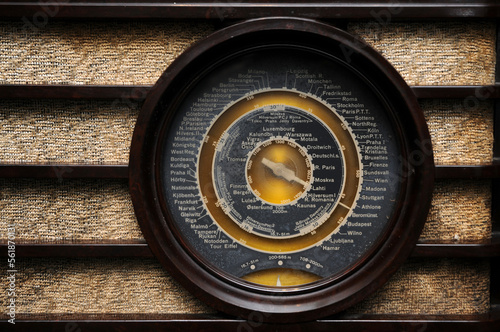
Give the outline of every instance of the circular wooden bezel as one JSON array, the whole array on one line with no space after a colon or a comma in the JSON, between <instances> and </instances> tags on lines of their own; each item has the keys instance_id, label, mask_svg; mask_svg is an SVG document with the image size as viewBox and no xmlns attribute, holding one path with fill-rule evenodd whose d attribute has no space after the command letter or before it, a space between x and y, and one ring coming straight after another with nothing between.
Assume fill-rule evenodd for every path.
<instances>
[{"instance_id":1,"label":"circular wooden bezel","mask_svg":"<svg viewBox=\"0 0 500 332\"><path fill-rule=\"evenodd\" d=\"M434 180L434 167L432 149L426 122L413 93L397 72L382 56L365 44L345 32L328 25L305 19L277 18L266 18L243 22L218 31L188 49L171 64L148 95L138 118L132 141L129 166L129 187L136 215L145 238L154 254L166 270L195 296L218 310L252 320L272 322L292 322L313 320L341 311L358 302L382 286L407 258L415 246L429 210ZM159 173L159 150L169 122L186 93L203 73L210 70L211 65L237 52L259 46L271 45L275 46L280 43L319 50L345 62L369 81L388 107L388 114L399 137L404 170L397 180L401 193L388 228L377 244L360 260L340 277L330 278L292 290L279 291L246 282L214 268L202 257L197 257L174 231L160 188L161 180Z\"/></svg>"}]
</instances>

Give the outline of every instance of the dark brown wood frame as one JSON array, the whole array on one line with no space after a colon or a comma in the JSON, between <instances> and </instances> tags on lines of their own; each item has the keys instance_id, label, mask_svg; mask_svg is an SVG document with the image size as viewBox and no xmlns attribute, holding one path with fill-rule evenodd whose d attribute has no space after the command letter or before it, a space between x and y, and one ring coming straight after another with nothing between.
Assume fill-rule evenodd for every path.
<instances>
[{"instance_id":1,"label":"dark brown wood frame","mask_svg":"<svg viewBox=\"0 0 500 332\"><path fill-rule=\"evenodd\" d=\"M393 19L403 20L426 18L438 18L463 20L488 18L500 22L500 5L495 1L424 1L418 2L366 1L334 2L319 1L312 3L274 1L234 2L229 5L225 2L164 2L156 0L149 3L139 3L131 1L102 1L37 2L21 1L0 3L0 18L13 18L32 17L40 13L52 19L93 19L108 18L131 19L143 18L166 19L210 19L217 23L230 20L279 15L297 16L328 20L341 25L347 20L362 19L377 19L375 15L392 14L378 18L386 21ZM154 317L125 317L119 319L102 316L70 318L65 320L41 318L26 319L13 326L5 322L0 323L1 329L25 331L36 329L42 331L76 330L103 331L207 329L232 331L239 327L263 330L329 330L336 329L356 331L366 329L377 331L421 330L432 331L454 329L458 331L500 331L500 233L494 222L492 240L480 243L418 243L413 252L413 256L430 257L489 257L491 264L491 309L489 314L469 316L390 316L384 315L351 317L339 315L326 320L290 326L264 325L223 316L191 316L181 315ZM478 96L478 91L488 91L480 96L495 101L494 153L493 165L436 165L436 178L492 179L493 202L497 202L500 196L500 85L482 87L470 86L412 87L417 98L464 98ZM150 87L136 86L21 86L2 85L0 89L0 98L63 98L114 99L119 98L141 100ZM61 257L61 246L69 256L102 257L152 257L146 243L105 243L42 244L38 243L18 244L18 257ZM0 178L28 177L71 178L127 178L128 165L0 165ZM492 203L492 222L500 218L500 208ZM6 257L7 245L1 244L2 256ZM500 71L497 67L497 83L500 81ZM497 66L500 54L497 49Z\"/></svg>"},{"instance_id":2,"label":"dark brown wood frame","mask_svg":"<svg viewBox=\"0 0 500 332\"><path fill-rule=\"evenodd\" d=\"M0 3L0 11L2 17L30 17L34 15L43 16L44 11L49 17L68 18L116 18L135 19L142 18L207 19L223 20L228 19L241 19L258 18L266 16L298 16L308 18L357 19L374 19L378 12L380 19L387 13L393 18L497 18L500 13L500 4L494 0L467 1L453 0L422 0L418 1L368 0L335 1L321 0L309 2L294 0L216 1L188 0L173 1L151 0L143 3L130 0L90 0L86 1L70 0L36 1L24 0Z\"/></svg>"}]
</instances>

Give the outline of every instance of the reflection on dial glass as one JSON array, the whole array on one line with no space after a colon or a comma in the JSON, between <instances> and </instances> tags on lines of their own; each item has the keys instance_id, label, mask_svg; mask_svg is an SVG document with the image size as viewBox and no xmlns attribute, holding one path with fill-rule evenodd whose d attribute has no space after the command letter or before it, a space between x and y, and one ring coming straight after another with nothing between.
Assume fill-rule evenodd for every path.
<instances>
[{"instance_id":1,"label":"reflection on dial glass","mask_svg":"<svg viewBox=\"0 0 500 332\"><path fill-rule=\"evenodd\" d=\"M385 230L399 192L391 175L400 171L399 148L384 105L372 87L354 71L331 58L309 50L266 47L235 56L209 70L187 94L173 119L163 149L163 190L178 234L197 256L201 256L215 268L253 283L277 287L297 286L330 277L339 276L375 246Z\"/></svg>"}]
</instances>

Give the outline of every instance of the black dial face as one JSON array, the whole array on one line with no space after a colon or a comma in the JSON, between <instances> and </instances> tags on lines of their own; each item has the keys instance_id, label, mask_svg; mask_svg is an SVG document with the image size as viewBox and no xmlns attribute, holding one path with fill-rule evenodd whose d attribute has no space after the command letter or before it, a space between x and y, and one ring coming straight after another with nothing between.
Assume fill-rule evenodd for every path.
<instances>
[{"instance_id":1,"label":"black dial face","mask_svg":"<svg viewBox=\"0 0 500 332\"><path fill-rule=\"evenodd\" d=\"M402 164L398 134L385 101L368 81L349 65L321 52L306 48L289 46L267 46L254 48L229 57L210 67L185 94L168 126L161 148L160 184L172 225L177 235L194 257L200 257L222 273L257 284L284 290L327 278L334 279L343 275L378 246L391 222L401 191L400 182L394 174L401 174Z\"/></svg>"}]
</instances>

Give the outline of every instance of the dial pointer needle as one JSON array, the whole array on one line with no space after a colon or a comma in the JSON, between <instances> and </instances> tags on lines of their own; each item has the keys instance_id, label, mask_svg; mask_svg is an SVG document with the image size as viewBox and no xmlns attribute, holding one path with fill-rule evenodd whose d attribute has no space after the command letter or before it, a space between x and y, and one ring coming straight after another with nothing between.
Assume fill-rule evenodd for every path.
<instances>
[{"instance_id":1,"label":"dial pointer needle","mask_svg":"<svg viewBox=\"0 0 500 332\"><path fill-rule=\"evenodd\" d=\"M307 186L307 182L306 182L295 175L295 172L292 170L287 168L284 164L280 163L276 163L266 158L262 158L262 163L272 171L276 176L281 177L290 182L294 181L302 185L303 186Z\"/></svg>"}]
</instances>

